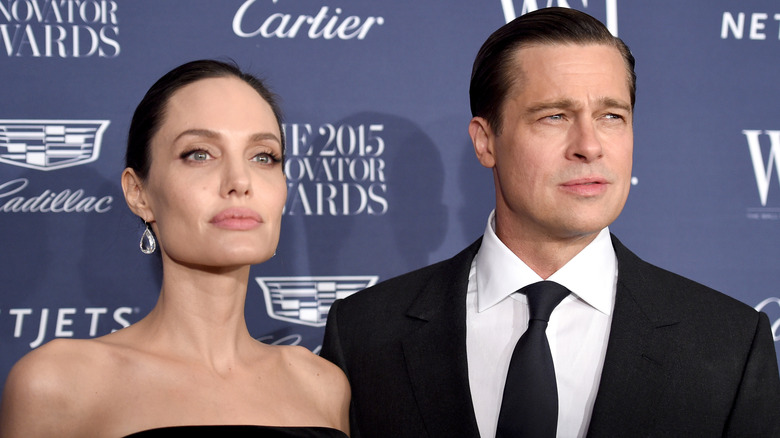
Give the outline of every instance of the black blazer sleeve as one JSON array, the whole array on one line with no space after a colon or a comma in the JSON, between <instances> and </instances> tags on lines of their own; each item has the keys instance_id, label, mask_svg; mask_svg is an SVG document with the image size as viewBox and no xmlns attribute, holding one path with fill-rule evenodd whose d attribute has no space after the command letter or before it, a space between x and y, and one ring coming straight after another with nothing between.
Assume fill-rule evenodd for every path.
<instances>
[{"instance_id":1,"label":"black blazer sleeve","mask_svg":"<svg viewBox=\"0 0 780 438\"><path fill-rule=\"evenodd\" d=\"M728 437L780 437L780 379L768 317L747 305L703 285L644 262L628 250L613 235L613 244L618 260L618 284L612 324L602 374L588 433L590 438L619 436L644 437L657 436Z\"/></svg>"},{"instance_id":2,"label":"black blazer sleeve","mask_svg":"<svg viewBox=\"0 0 780 438\"><path fill-rule=\"evenodd\" d=\"M780 382L770 325L767 315L763 312L758 315L755 335L744 370L742 380L727 423L725 436L757 436L780 437Z\"/></svg>"},{"instance_id":3,"label":"black blazer sleeve","mask_svg":"<svg viewBox=\"0 0 780 438\"><path fill-rule=\"evenodd\" d=\"M329 311L323 342L320 354L320 356L339 366L345 373L349 380L349 376L339 334L337 318L340 300L336 300L332 305ZM361 436L358 426L355 420L354 409L352 402L350 408L350 438L360 438Z\"/></svg>"}]
</instances>

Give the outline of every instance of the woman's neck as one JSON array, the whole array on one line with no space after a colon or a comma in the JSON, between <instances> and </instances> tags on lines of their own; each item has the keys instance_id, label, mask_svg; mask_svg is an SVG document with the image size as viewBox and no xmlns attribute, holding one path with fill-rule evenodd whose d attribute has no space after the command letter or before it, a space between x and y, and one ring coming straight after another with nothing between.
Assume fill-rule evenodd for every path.
<instances>
[{"instance_id":1,"label":"woman's neck","mask_svg":"<svg viewBox=\"0 0 780 438\"><path fill-rule=\"evenodd\" d=\"M249 334L244 317L244 310L249 274L249 266L227 269L205 269L173 263L163 263L163 281L158 302L149 314L137 324L137 329L148 336L148 347L166 354L200 362L217 370L229 369L238 360L244 349L256 344Z\"/></svg>"}]
</instances>

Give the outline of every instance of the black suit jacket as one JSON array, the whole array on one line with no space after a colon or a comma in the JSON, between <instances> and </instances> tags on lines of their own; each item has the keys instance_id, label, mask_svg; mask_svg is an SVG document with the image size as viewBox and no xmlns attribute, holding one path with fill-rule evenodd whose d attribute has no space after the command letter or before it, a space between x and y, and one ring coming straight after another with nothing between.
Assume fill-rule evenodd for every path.
<instances>
[{"instance_id":1,"label":"black suit jacket","mask_svg":"<svg viewBox=\"0 0 780 438\"><path fill-rule=\"evenodd\" d=\"M603 370L588 433L592 437L687 436L746 436L780 437L780 380L768 316L719 292L644 262L628 250L613 236L619 271L615 307ZM467 373L465 299L470 265L480 245L480 239L453 258L386 281L334 304L330 311L321 355L343 368L352 386L352 407L351 418L353 437L479 437Z\"/></svg>"}]
</instances>

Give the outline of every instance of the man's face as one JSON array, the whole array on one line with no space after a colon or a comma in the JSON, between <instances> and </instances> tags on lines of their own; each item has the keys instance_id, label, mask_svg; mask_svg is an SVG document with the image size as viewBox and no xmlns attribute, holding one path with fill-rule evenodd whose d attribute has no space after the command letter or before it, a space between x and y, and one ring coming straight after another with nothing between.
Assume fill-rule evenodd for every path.
<instances>
[{"instance_id":1,"label":"man's face","mask_svg":"<svg viewBox=\"0 0 780 438\"><path fill-rule=\"evenodd\" d=\"M535 45L519 49L514 58L514 82L502 107L502 133L496 137L485 123L486 154L477 153L483 165L493 168L496 188L496 204L497 232L499 237L535 241L562 240L592 236L615 220L624 206L629 190L632 164L633 130L627 68L618 50L608 45L572 45Z\"/></svg>"}]
</instances>

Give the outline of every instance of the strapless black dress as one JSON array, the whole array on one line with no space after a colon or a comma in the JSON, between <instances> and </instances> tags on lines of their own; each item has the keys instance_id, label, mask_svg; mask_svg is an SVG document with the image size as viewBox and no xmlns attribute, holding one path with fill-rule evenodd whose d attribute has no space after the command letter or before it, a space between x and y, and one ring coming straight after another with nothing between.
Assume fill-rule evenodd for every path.
<instances>
[{"instance_id":1,"label":"strapless black dress","mask_svg":"<svg viewBox=\"0 0 780 438\"><path fill-rule=\"evenodd\" d=\"M257 437L280 438L348 438L345 433L336 429L324 427L292 427L270 426L240 425L207 425L203 426L181 426L165 427L147 430L131 434L126 438L187 437L201 436L208 437Z\"/></svg>"}]
</instances>

